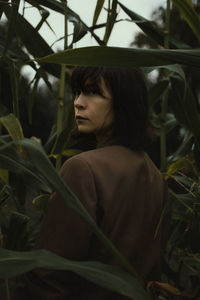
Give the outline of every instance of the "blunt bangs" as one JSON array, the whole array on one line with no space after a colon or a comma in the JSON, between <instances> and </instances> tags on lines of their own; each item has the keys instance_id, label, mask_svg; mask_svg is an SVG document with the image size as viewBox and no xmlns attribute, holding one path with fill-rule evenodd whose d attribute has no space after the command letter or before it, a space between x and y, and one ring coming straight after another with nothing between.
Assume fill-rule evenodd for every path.
<instances>
[{"instance_id":1,"label":"blunt bangs","mask_svg":"<svg viewBox=\"0 0 200 300\"><path fill-rule=\"evenodd\" d=\"M99 94L103 96L103 94L101 88L101 84L102 72L101 68L91 67L76 67L73 72L71 78L71 86L73 94L81 93L80 92L80 91L86 94L91 91L95 91Z\"/></svg>"}]
</instances>

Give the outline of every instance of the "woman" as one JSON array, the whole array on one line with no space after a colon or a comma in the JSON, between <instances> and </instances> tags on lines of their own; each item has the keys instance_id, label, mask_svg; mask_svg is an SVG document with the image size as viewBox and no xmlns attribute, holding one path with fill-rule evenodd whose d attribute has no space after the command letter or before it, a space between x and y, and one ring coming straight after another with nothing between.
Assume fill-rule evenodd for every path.
<instances>
[{"instance_id":1,"label":"woman","mask_svg":"<svg viewBox=\"0 0 200 300\"><path fill-rule=\"evenodd\" d=\"M144 151L152 138L152 128L149 118L147 91L142 73L136 69L97 67L78 67L73 71L71 80L74 97L74 105L76 122L78 131L83 134L94 134L98 142L97 149L81 153L67 160L61 168L61 176L83 204L105 234L136 269L138 273L145 281L160 279L160 269L165 237L165 230L162 224L155 239L155 232L164 206L167 199L166 185L161 174ZM117 263L101 242L96 237L91 230L55 193L50 200L38 243L38 247L50 250L61 256L74 260L95 260L105 263L113 264ZM18 299L34 299L49 300L80 299L88 300L125 299L127 298L96 286L71 273L51 271L30 272L27 276L25 286L18 290Z\"/></svg>"}]
</instances>

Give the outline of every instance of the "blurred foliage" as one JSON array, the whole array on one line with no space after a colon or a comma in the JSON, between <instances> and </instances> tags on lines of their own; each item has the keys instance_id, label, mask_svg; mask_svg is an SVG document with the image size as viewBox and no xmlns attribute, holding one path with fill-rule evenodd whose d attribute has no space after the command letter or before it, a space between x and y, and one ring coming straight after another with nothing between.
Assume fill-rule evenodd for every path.
<instances>
[{"instance_id":1,"label":"blurred foliage","mask_svg":"<svg viewBox=\"0 0 200 300\"><path fill-rule=\"evenodd\" d=\"M74 138L70 134L74 127L72 96L69 83L71 68L75 65L114 65L142 67L149 80L149 99L153 121L157 128L155 141L148 152L167 180L172 208L172 221L162 273L162 282L149 282L146 288L147 294L135 277L100 264L88 265L90 272L83 271L80 275L91 280L96 273L98 283L126 295L132 299L191 299L198 300L200 291L200 182L200 108L199 89L200 55L199 46L200 6L198 1L184 0L168 0L166 9L161 7L152 14L153 20L148 20L126 7L118 0L107 1L97 0L92 23L90 27L85 24L79 15L68 7L65 1L47 0L33 0L21 1L22 7L19 11L20 0L1 0L0 16L5 15L8 20L0 26L0 150L0 246L5 249L0 249L0 277L5 279L23 273L34 266L41 266L39 254L31 252L15 252L30 250L34 244L50 193L54 190L59 191L66 200L66 204L71 206L93 229L99 237L130 273L134 274L133 266L129 265L91 219L58 175L54 166L58 169L62 161L81 151L94 148L96 141L90 136L86 139L81 136ZM65 25L69 22L73 23L73 31L69 33L66 25L63 51L56 53L44 38L39 34L39 30L45 23L53 30L47 20L53 9L65 18ZM119 8L127 15L129 21L139 26L143 33L138 34L131 45L136 48L118 48L106 46L116 22L123 21L118 19ZM69 268L68 261L62 262L50 253L46 253L45 267ZM73 49L73 45L89 33L99 46ZM26 9L31 6L39 11L41 19L35 27L26 18ZM98 18L105 7L107 14L106 23L98 23ZM24 67L32 69L33 78L27 77L24 72ZM96 34L98 27L104 30L103 38ZM27 256L31 260L31 267L23 263ZM157 70L158 77L151 76L153 70ZM122 286L118 286L117 281L122 277ZM78 264L73 266L72 271L77 272ZM115 280L110 274L115 274Z\"/></svg>"}]
</instances>

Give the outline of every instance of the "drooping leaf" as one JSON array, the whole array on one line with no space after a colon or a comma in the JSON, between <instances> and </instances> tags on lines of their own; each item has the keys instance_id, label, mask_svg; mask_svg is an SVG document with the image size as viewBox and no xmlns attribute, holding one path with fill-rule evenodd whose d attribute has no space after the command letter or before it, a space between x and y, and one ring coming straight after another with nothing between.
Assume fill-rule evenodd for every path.
<instances>
[{"instance_id":1,"label":"drooping leaf","mask_svg":"<svg viewBox=\"0 0 200 300\"><path fill-rule=\"evenodd\" d=\"M200 17L198 14L195 10L191 0L172 0L173 4L177 7L181 14L192 30L193 32L200 41Z\"/></svg>"},{"instance_id":2,"label":"drooping leaf","mask_svg":"<svg viewBox=\"0 0 200 300\"><path fill-rule=\"evenodd\" d=\"M63 124L63 129L62 131L56 140L56 141L51 151L51 154L61 154L64 150L66 145L67 145L70 138L70 135L72 131L75 126L74 107L73 102L72 102L68 105L68 109L66 110L65 117Z\"/></svg>"},{"instance_id":3,"label":"drooping leaf","mask_svg":"<svg viewBox=\"0 0 200 300\"><path fill-rule=\"evenodd\" d=\"M0 168L0 178L4 183L8 184L8 181L9 175L7 170Z\"/></svg>"},{"instance_id":4,"label":"drooping leaf","mask_svg":"<svg viewBox=\"0 0 200 300\"><path fill-rule=\"evenodd\" d=\"M169 81L167 79L165 80L160 81L152 87L149 91L149 106L152 107L154 106L156 102L160 99L165 92L169 85Z\"/></svg>"},{"instance_id":5,"label":"drooping leaf","mask_svg":"<svg viewBox=\"0 0 200 300\"><path fill-rule=\"evenodd\" d=\"M196 68L200 68L200 50L172 50L144 49L124 48L116 47L103 47L95 46L93 47L82 47L84 48L66 50L53 55L51 55L37 59L38 62L47 62L51 63L71 65L76 66L76 65L91 66L107 66L130 67L153 67L169 65L174 64L182 64L195 67Z\"/></svg>"},{"instance_id":6,"label":"drooping leaf","mask_svg":"<svg viewBox=\"0 0 200 300\"><path fill-rule=\"evenodd\" d=\"M166 116L166 120L165 125L166 133L168 133L175 128L178 124L178 123L174 115L175 114L167 113Z\"/></svg>"},{"instance_id":7,"label":"drooping leaf","mask_svg":"<svg viewBox=\"0 0 200 300\"><path fill-rule=\"evenodd\" d=\"M24 137L23 132L21 125L19 121L15 116L14 114L10 114L2 117L0 117L0 124L2 124L6 129L12 138L12 139L17 140L15 139L20 139Z\"/></svg>"},{"instance_id":8,"label":"drooping leaf","mask_svg":"<svg viewBox=\"0 0 200 300\"><path fill-rule=\"evenodd\" d=\"M23 61L27 61L29 58L29 57L21 48L16 45L15 46L14 48L12 44L10 45L9 46L9 47L7 51L7 56L10 57L19 59ZM5 61L5 57L3 57L3 53L5 46L5 38L3 37L1 37L0 42L0 49L1 61Z\"/></svg>"},{"instance_id":9,"label":"drooping leaf","mask_svg":"<svg viewBox=\"0 0 200 300\"><path fill-rule=\"evenodd\" d=\"M36 170L33 165L29 162L24 159L25 155L23 156L19 150L19 147L21 151L21 146L17 147L15 143L13 142L5 142L3 138L1 136L0 141L0 163L1 167L13 173L17 174L22 177L27 186L32 188L36 190L41 190L47 193L51 193L53 191L52 190L48 184L44 177L37 173Z\"/></svg>"},{"instance_id":10,"label":"drooping leaf","mask_svg":"<svg viewBox=\"0 0 200 300\"><path fill-rule=\"evenodd\" d=\"M186 155L191 149L192 145L195 142L193 141L194 139L193 135L189 130L185 130L184 135L182 142L177 150L169 157L168 158L168 162L170 163L176 161L181 158L181 157Z\"/></svg>"},{"instance_id":11,"label":"drooping leaf","mask_svg":"<svg viewBox=\"0 0 200 300\"><path fill-rule=\"evenodd\" d=\"M172 65L156 66L157 69L165 69L169 71L171 73L176 73L181 76L184 80L186 79L185 76L185 74L182 67L180 66L182 65L176 64L170 64ZM143 71L147 73L151 72L155 70L155 67L142 67ZM169 77L170 74L166 75L165 76L165 77Z\"/></svg>"},{"instance_id":12,"label":"drooping leaf","mask_svg":"<svg viewBox=\"0 0 200 300\"><path fill-rule=\"evenodd\" d=\"M142 16L132 11L123 5L122 3L118 2L120 6L124 11L131 19L143 32L160 45L163 46L164 46L164 42L165 36L164 32L157 26L155 22L147 20ZM169 42L171 47L174 48L178 48L187 49L191 47L181 41L180 41L169 35Z\"/></svg>"},{"instance_id":13,"label":"drooping leaf","mask_svg":"<svg viewBox=\"0 0 200 300\"><path fill-rule=\"evenodd\" d=\"M29 217L20 213L16 212L11 212L8 230L6 234L6 239L4 247L7 249L20 251L21 250L26 250L28 239L28 227Z\"/></svg>"},{"instance_id":14,"label":"drooping leaf","mask_svg":"<svg viewBox=\"0 0 200 300\"><path fill-rule=\"evenodd\" d=\"M50 196L49 194L43 194L41 195L40 195L34 198L32 202L35 207L38 211L45 211L48 205L49 200Z\"/></svg>"},{"instance_id":15,"label":"drooping leaf","mask_svg":"<svg viewBox=\"0 0 200 300\"><path fill-rule=\"evenodd\" d=\"M200 114L199 114L196 101L188 85L185 85L185 83L179 76L173 75L172 77L171 75L172 91L170 99L170 102L174 112L177 119L185 128L190 130L194 135L199 146L200 148L200 130L199 132L200 124Z\"/></svg>"},{"instance_id":16,"label":"drooping leaf","mask_svg":"<svg viewBox=\"0 0 200 300\"><path fill-rule=\"evenodd\" d=\"M182 194L178 194L176 193L171 189L169 189L169 192L171 196L175 200L181 205L178 206L182 206L185 209L187 209L189 213L195 214L193 207L191 207L190 203L188 204L185 200ZM180 213L180 217L181 219L183 218L184 220L185 216L183 214L181 215ZM186 197L187 200L189 197L188 193ZM176 233L174 230L173 235L176 235ZM188 218L187 220L185 219L188 223ZM193 196L192 199L194 198ZM171 236L170 239L172 238ZM190 198L191 199L191 196Z\"/></svg>"},{"instance_id":17,"label":"drooping leaf","mask_svg":"<svg viewBox=\"0 0 200 300\"><path fill-rule=\"evenodd\" d=\"M120 268L104 264L97 262L85 262L71 261L64 258L56 255L46 250L38 250L26 252L17 252L4 249L0 249L0 278L10 278L15 276L37 268L44 268L53 270L62 270L71 271L98 285L121 294L135 300L150 300L150 298L135 278L124 271Z\"/></svg>"},{"instance_id":18,"label":"drooping leaf","mask_svg":"<svg viewBox=\"0 0 200 300\"><path fill-rule=\"evenodd\" d=\"M4 51L4 53L2 54L6 55L8 48L15 33L17 19L18 11L20 0L16 0L14 1L12 0L11 2L12 6L10 10L10 15L8 19L8 29L6 41Z\"/></svg>"},{"instance_id":19,"label":"drooping leaf","mask_svg":"<svg viewBox=\"0 0 200 300\"><path fill-rule=\"evenodd\" d=\"M0 20L1 18L4 10L4 6L7 5L8 5L9 0L3 0L1 1L0 10Z\"/></svg>"},{"instance_id":20,"label":"drooping leaf","mask_svg":"<svg viewBox=\"0 0 200 300\"><path fill-rule=\"evenodd\" d=\"M70 48L72 48L72 45L82 39L87 33L87 28L84 26L83 26L82 22L81 22L78 20L74 18L74 19L71 20L71 21L73 24L74 25L73 36L71 44L69 47Z\"/></svg>"},{"instance_id":21,"label":"drooping leaf","mask_svg":"<svg viewBox=\"0 0 200 300\"><path fill-rule=\"evenodd\" d=\"M78 24L80 24L80 27L78 27L83 29L83 31L90 32L99 45L104 45L104 42L94 33L94 29L93 28L89 28L81 19L79 15L77 14L72 10L69 7L67 8L68 20L74 23L75 22ZM46 1L40 0L27 0L27 2L32 3L34 6L34 3L38 5L44 6L49 8L53 10L62 14L64 14L64 11L62 3L57 2L59 1L51 0L44 0Z\"/></svg>"},{"instance_id":22,"label":"drooping leaf","mask_svg":"<svg viewBox=\"0 0 200 300\"><path fill-rule=\"evenodd\" d=\"M54 52L33 26L22 16L18 13L17 16L16 30L21 39L29 52L34 57L53 54ZM60 73L60 67L58 66L51 66L44 64L41 66L44 68L50 73L55 76L59 77ZM9 6L6 6L5 10L4 11L7 17L9 18L11 10Z\"/></svg>"},{"instance_id":23,"label":"drooping leaf","mask_svg":"<svg viewBox=\"0 0 200 300\"><path fill-rule=\"evenodd\" d=\"M167 174L168 177L173 174L179 172L177 171L182 171L184 169L190 169L192 165L191 157L190 159L187 155L186 157L182 157L175 162L174 162L168 167Z\"/></svg>"}]
</instances>

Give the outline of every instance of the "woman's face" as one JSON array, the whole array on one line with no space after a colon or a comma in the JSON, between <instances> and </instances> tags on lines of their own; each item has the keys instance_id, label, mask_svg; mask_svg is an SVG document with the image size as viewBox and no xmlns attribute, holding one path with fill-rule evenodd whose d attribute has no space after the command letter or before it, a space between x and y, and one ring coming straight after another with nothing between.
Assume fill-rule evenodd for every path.
<instances>
[{"instance_id":1,"label":"woman's face","mask_svg":"<svg viewBox=\"0 0 200 300\"><path fill-rule=\"evenodd\" d=\"M106 134L106 129L110 130L112 124L114 119L113 104L113 100L110 93L106 87L103 79L101 79L100 85L101 89L101 93L98 92L98 89L96 89L88 82L86 82L86 89L88 92L83 93L81 90L75 97L74 104L76 121L79 132L86 133L94 133L98 139L99 136L101 136L102 132Z\"/></svg>"}]
</instances>

